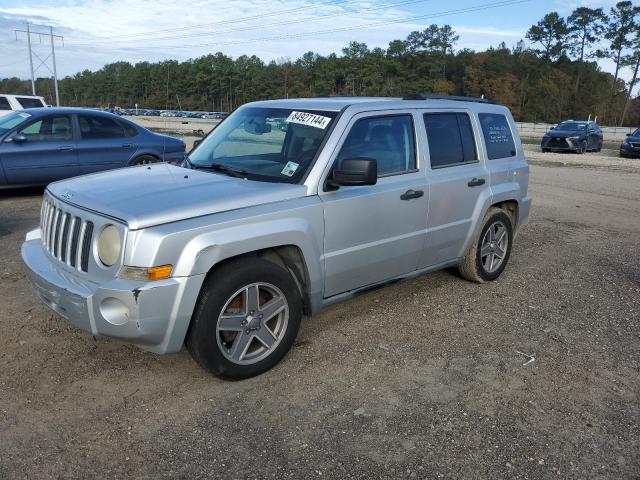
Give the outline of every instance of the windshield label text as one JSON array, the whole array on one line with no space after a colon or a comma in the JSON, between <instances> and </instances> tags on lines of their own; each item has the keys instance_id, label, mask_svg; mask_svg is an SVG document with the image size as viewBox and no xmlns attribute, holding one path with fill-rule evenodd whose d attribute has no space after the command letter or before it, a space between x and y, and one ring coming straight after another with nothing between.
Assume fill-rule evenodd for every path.
<instances>
[{"instance_id":1,"label":"windshield label text","mask_svg":"<svg viewBox=\"0 0 640 480\"><path fill-rule=\"evenodd\" d=\"M317 128L324 129L327 127L331 120L331 118L315 114L304 112L292 111L287 119L287 123L295 123L310 126Z\"/></svg>"}]
</instances>

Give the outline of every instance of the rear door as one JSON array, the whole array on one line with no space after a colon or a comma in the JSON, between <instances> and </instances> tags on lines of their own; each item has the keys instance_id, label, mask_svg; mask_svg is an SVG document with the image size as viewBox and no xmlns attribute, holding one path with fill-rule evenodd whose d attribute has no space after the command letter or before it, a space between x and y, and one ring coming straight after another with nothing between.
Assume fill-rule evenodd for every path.
<instances>
[{"instance_id":1,"label":"rear door","mask_svg":"<svg viewBox=\"0 0 640 480\"><path fill-rule=\"evenodd\" d=\"M470 234L475 212L482 196L490 196L489 173L485 164L481 159L480 150L476 142L478 127L471 112L462 109L444 111L432 110L426 111L421 118L424 123L421 127L426 132L428 150L425 154L425 161L428 165L428 178L430 185L429 216L425 248L418 267L422 268L445 264L461 256L466 240Z\"/></svg>"},{"instance_id":2,"label":"rear door","mask_svg":"<svg viewBox=\"0 0 640 480\"><path fill-rule=\"evenodd\" d=\"M105 115L96 115L88 113L77 115L78 126L80 134L78 145L78 158L81 174L89 173L127 166L137 151L137 146L133 139L127 136L127 132L123 124L115 119Z\"/></svg>"},{"instance_id":3,"label":"rear door","mask_svg":"<svg viewBox=\"0 0 640 480\"><path fill-rule=\"evenodd\" d=\"M37 184L46 184L53 181L74 176L79 174L76 149L76 142L73 131L72 116L65 114L43 116L26 124L13 134L8 135L0 146L0 158L8 184L18 185ZM15 133L24 135L26 140L22 142L15 142L10 140Z\"/></svg>"}]
</instances>

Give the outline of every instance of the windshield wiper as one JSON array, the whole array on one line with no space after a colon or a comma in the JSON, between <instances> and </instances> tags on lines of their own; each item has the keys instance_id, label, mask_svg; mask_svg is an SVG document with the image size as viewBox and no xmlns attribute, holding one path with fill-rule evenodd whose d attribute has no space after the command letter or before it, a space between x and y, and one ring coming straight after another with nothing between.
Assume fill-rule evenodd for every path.
<instances>
[{"instance_id":1,"label":"windshield wiper","mask_svg":"<svg viewBox=\"0 0 640 480\"><path fill-rule=\"evenodd\" d=\"M192 164L196 169L200 168L204 168L222 172L238 178L246 178L250 173L244 170L231 167L219 163L215 163L210 165L205 166L201 166Z\"/></svg>"}]
</instances>

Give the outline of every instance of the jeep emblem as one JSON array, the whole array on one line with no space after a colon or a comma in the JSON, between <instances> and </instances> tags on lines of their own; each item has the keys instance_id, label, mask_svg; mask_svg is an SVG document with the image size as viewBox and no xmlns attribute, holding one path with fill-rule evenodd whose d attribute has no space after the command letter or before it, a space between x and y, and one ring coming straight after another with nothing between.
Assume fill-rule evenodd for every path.
<instances>
[{"instance_id":1,"label":"jeep emblem","mask_svg":"<svg viewBox=\"0 0 640 480\"><path fill-rule=\"evenodd\" d=\"M73 194L67 190L65 190L61 195L62 198L69 200L73 197Z\"/></svg>"}]
</instances>

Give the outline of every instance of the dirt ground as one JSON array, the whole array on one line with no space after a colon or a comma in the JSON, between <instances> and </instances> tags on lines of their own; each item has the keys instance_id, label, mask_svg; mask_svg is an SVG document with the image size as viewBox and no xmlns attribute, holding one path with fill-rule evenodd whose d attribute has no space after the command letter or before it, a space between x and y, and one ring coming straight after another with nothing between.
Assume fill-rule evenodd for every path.
<instances>
[{"instance_id":1,"label":"dirt ground","mask_svg":"<svg viewBox=\"0 0 640 480\"><path fill-rule=\"evenodd\" d=\"M450 271L438 272L372 292L329 308L317 317L305 320L296 346L279 366L258 378L240 382L224 382L205 374L185 352L161 357L109 339L97 339L68 325L36 300L26 281L18 250L26 231L37 223L42 189L0 193L0 326L0 478L300 478L640 478L640 169L588 165L573 154L539 159L533 151L530 190L535 200L530 223L519 232L508 268L498 281L481 286L464 281Z\"/></svg>"}]
</instances>

